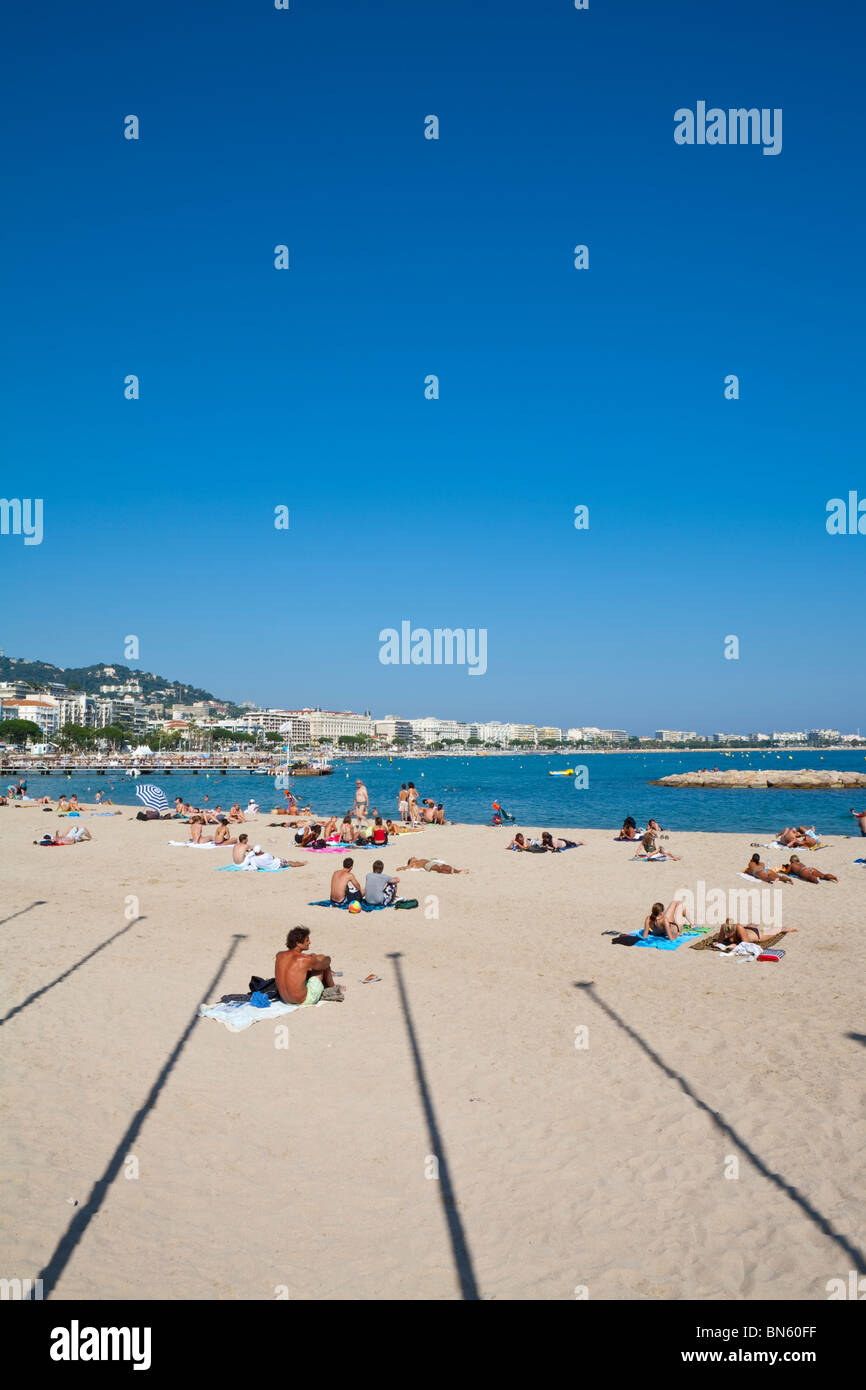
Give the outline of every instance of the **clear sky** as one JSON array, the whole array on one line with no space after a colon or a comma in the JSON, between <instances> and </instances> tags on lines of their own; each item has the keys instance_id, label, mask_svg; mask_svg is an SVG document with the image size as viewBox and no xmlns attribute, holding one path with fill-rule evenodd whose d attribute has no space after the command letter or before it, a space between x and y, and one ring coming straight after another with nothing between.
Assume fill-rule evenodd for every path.
<instances>
[{"instance_id":1,"label":"clear sky","mask_svg":"<svg viewBox=\"0 0 866 1390\"><path fill-rule=\"evenodd\" d=\"M142 667L242 700L468 718L707 731L866 725L863 696L866 535L828 536L827 500L866 490L864 458L862 10L846 2L592 0L584 13L567 0L293 1L287 13L266 0L152 0L145 6L48 3L13 11L6 32L3 258L3 496L45 499L43 544L0 535L4 652L69 665L122 659L125 635L139 636ZM487 671L379 663L379 632L406 619L414 626L487 629ZM674 111L710 106L783 109L783 150L674 143ZM140 376L140 400L123 399L127 374ZM439 141L424 139L424 116L440 118ZM589 246L589 270L573 268L575 245ZM276 245L289 246L290 270L274 269ZM140 140L123 138L127 115L139 116ZM427 374L440 377L440 399L424 399ZM589 530L573 527L576 505L589 506ZM726 635L740 638L739 660L723 657ZM739 376L740 399L725 400L724 380ZM278 504L290 508L288 531L273 526Z\"/></svg>"}]
</instances>

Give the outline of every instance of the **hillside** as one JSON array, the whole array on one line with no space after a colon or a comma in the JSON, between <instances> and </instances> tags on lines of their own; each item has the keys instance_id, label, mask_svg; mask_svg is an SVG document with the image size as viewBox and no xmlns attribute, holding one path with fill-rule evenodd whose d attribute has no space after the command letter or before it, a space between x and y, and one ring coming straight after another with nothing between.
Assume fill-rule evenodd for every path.
<instances>
[{"instance_id":1,"label":"hillside","mask_svg":"<svg viewBox=\"0 0 866 1390\"><path fill-rule=\"evenodd\" d=\"M155 674L133 669L118 663L102 663L80 668L63 668L47 662L2 656L0 660L0 681L26 681L36 687L51 682L62 682L72 688L77 688L89 694L99 694L100 685L139 680L144 697L156 696L182 703L220 699L206 690Z\"/></svg>"}]
</instances>

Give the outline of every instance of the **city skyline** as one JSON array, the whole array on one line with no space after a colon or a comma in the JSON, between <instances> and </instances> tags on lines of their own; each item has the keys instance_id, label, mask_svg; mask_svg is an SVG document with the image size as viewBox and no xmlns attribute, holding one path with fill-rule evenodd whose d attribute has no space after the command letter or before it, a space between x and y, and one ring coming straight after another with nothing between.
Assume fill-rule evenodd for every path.
<instances>
[{"instance_id":1,"label":"city skyline","mask_svg":"<svg viewBox=\"0 0 866 1390\"><path fill-rule=\"evenodd\" d=\"M333 731L333 737L365 733L394 742L419 740L429 743L442 738L485 742L536 741L620 743L633 739L676 745L692 741L735 740L803 742L807 738L830 740L860 738L859 730L844 730L818 724L799 730L750 730L734 731L657 728L652 734L605 725L539 724L532 721L479 719L459 720L443 715L373 714L371 707L337 710L324 705L302 706L288 704L263 706L249 700L231 702L212 697L188 703L167 697L172 689L191 689L186 683L170 680L153 673L123 667L134 679L115 680L116 666L98 662L91 668L72 667L75 673L87 668L106 677L97 692L73 694L61 681L0 680L0 717L40 717L43 710L52 712L46 726L57 733L64 723L120 724L141 731L191 723L237 730L266 728L275 733L283 722L296 725L286 735L308 738L315 723L314 738ZM142 680L165 682L152 695L142 692ZM33 665L24 658L6 658L10 665Z\"/></svg>"}]
</instances>

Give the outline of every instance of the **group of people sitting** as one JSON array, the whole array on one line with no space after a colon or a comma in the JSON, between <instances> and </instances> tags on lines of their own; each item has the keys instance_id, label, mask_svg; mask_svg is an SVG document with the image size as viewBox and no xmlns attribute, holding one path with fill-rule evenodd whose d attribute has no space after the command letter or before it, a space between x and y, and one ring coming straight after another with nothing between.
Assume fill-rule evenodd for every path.
<instances>
[{"instance_id":1,"label":"group of people sitting","mask_svg":"<svg viewBox=\"0 0 866 1390\"><path fill-rule=\"evenodd\" d=\"M394 903L399 879L395 876L385 875L383 862L379 858L373 862L372 871L366 875L363 888L353 872L354 862L352 858L348 857L343 860L342 866L332 874L330 889L330 900L332 905L341 906L347 903L357 902L377 906L390 906Z\"/></svg>"},{"instance_id":2,"label":"group of people sitting","mask_svg":"<svg viewBox=\"0 0 866 1390\"><path fill-rule=\"evenodd\" d=\"M297 828L294 838L299 847L311 850L354 846L359 847L388 845L390 837L399 832L390 819L386 822L375 811L370 819L358 820L348 811L340 823L334 815L326 823L316 822Z\"/></svg>"},{"instance_id":3,"label":"group of people sitting","mask_svg":"<svg viewBox=\"0 0 866 1390\"><path fill-rule=\"evenodd\" d=\"M557 852L582 845L584 843L565 839L553 837L549 830L541 833L541 839L526 838L522 833L517 833L512 841L506 848L513 851L534 853Z\"/></svg>"},{"instance_id":4,"label":"group of people sitting","mask_svg":"<svg viewBox=\"0 0 866 1390\"><path fill-rule=\"evenodd\" d=\"M662 828L654 817L649 819L645 830L638 828L635 819L631 816L627 816L624 820L620 833L614 838L618 841L640 841L648 837L657 838L663 837Z\"/></svg>"},{"instance_id":5,"label":"group of people sitting","mask_svg":"<svg viewBox=\"0 0 866 1390\"><path fill-rule=\"evenodd\" d=\"M401 785L398 797L398 809L401 822L416 827L422 824L447 824L443 803L436 803L430 798L420 798L418 791L413 782Z\"/></svg>"}]
</instances>

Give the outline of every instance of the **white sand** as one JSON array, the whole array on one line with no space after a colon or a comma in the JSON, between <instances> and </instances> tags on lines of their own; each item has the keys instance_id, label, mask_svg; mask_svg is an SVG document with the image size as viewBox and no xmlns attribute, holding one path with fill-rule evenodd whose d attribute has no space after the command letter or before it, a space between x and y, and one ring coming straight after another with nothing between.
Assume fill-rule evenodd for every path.
<instances>
[{"instance_id":1,"label":"white sand","mask_svg":"<svg viewBox=\"0 0 866 1390\"><path fill-rule=\"evenodd\" d=\"M421 898L420 911L353 915L305 905L325 896L337 856L303 856L262 816L250 837L309 866L282 874L215 874L229 853L168 848L185 827L119 818L85 820L96 841L67 849L35 849L32 839L64 822L33 808L0 808L4 893L2 1015L44 990L4 1024L2 1272L32 1278L50 1262L73 1220L73 1240L53 1262L56 1298L271 1299L282 1285L292 1298L453 1298L476 1289L482 1298L570 1299L584 1285L592 1298L825 1299L828 1279L846 1276L866 1238L863 1002L865 867L853 865L866 841L842 838L804 859L842 882L784 887L785 925L800 927L780 964L746 964L682 947L675 953L613 947L606 931L639 927L650 904L702 879L709 888L736 889L756 835L674 834L683 863L638 864L609 831L569 832L586 846L555 857L506 854L509 831L472 827L429 828L384 850L386 871L423 852L472 870L466 877L405 873L399 892ZM284 1018L290 1047L278 1050L270 1020L234 1036L212 1020L197 1021L154 1097L151 1093L203 999L245 990L250 973L268 975L290 926L310 925L314 948L331 953L349 997ZM427 1090L420 1088L392 955L397 953ZM92 1212L87 1200L112 1161L130 1154L139 1166L120 1164ZM425 1178L428 1156L445 1153L439 1180ZM137 897L141 920L125 922L127 895ZM588 1027L589 1048L575 1049L575 1028ZM424 914L426 895L438 896L438 920ZM355 854L365 872L375 855Z\"/></svg>"}]
</instances>

